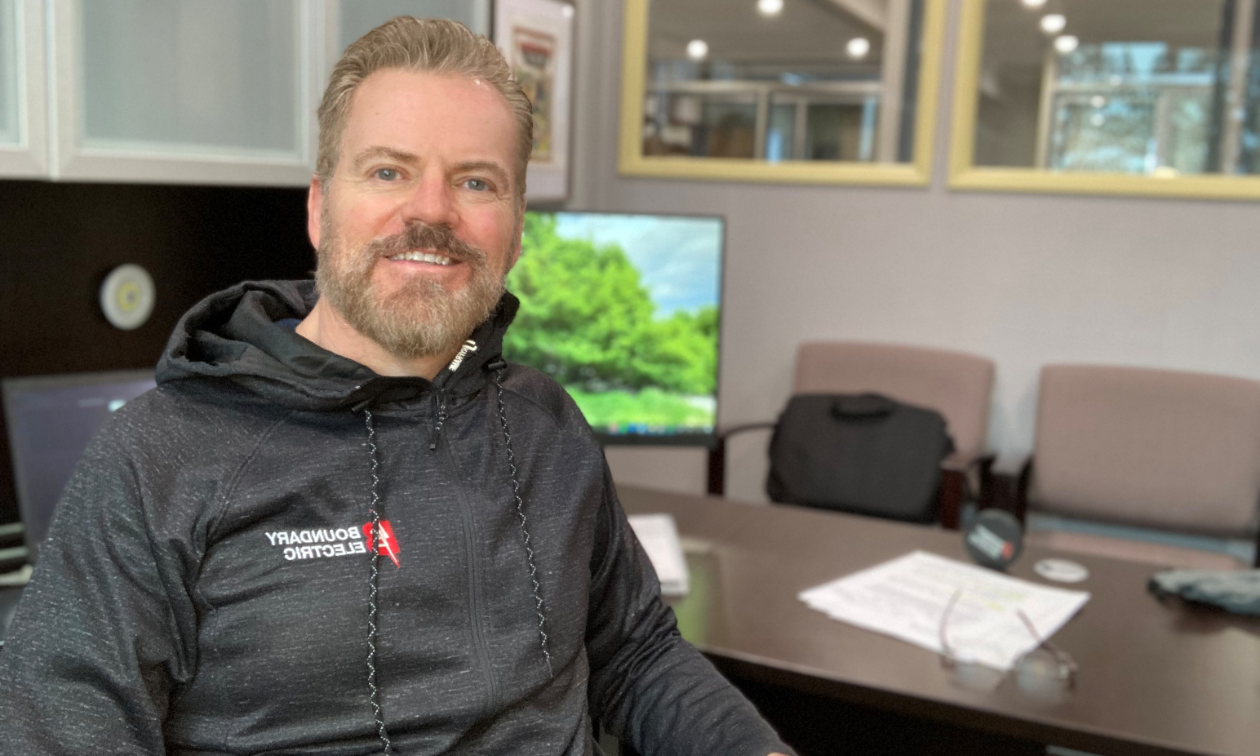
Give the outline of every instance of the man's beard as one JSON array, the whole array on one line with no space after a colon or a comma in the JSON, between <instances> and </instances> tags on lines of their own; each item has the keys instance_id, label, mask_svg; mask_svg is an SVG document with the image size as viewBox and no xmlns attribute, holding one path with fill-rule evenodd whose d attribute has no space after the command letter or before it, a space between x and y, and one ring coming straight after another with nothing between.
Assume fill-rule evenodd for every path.
<instances>
[{"instance_id":1,"label":"man's beard","mask_svg":"<svg viewBox=\"0 0 1260 756\"><path fill-rule=\"evenodd\" d=\"M346 248L326 214L319 247L316 280L320 294L358 332L396 357L407 359L437 356L454 351L494 310L504 291L503 277L490 270L485 252L457 238L448 228L412 221L400 234L376 239L353 251ZM380 295L373 287L372 274L380 258L414 250L433 251L469 267L469 278L464 288L450 292L439 282L422 275L409 277L402 287L387 296Z\"/></svg>"}]
</instances>

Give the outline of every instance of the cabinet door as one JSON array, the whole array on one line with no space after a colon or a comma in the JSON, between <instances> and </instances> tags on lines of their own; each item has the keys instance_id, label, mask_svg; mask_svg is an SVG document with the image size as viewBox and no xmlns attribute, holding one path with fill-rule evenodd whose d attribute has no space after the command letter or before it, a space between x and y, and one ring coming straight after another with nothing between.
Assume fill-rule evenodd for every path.
<instances>
[{"instance_id":1,"label":"cabinet door","mask_svg":"<svg viewBox=\"0 0 1260 756\"><path fill-rule=\"evenodd\" d=\"M356 0L327 0L327 75L348 46L368 31L396 16L407 15L423 18L446 18L460 22L476 33L489 36L491 29L490 21L491 13L490 0L375 0L371 2Z\"/></svg>"},{"instance_id":2,"label":"cabinet door","mask_svg":"<svg viewBox=\"0 0 1260 756\"><path fill-rule=\"evenodd\" d=\"M47 164L43 10L39 0L0 0L0 177L31 177L47 175Z\"/></svg>"},{"instance_id":3,"label":"cabinet door","mask_svg":"<svg viewBox=\"0 0 1260 756\"><path fill-rule=\"evenodd\" d=\"M151 181L177 183L307 185L313 170L313 113L315 105L311 41L317 38L311 0L110 0L53 0L53 173L57 178L117 181Z\"/></svg>"}]
</instances>

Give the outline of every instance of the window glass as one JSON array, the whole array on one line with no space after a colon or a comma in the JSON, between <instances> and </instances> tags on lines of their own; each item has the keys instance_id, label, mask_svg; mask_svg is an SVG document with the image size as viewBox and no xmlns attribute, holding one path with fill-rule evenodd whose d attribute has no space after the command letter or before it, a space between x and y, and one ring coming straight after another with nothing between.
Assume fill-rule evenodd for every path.
<instances>
[{"instance_id":1,"label":"window glass","mask_svg":"<svg viewBox=\"0 0 1260 756\"><path fill-rule=\"evenodd\" d=\"M649 5L646 84L641 154L779 161L911 162L923 0L658 0Z\"/></svg>"},{"instance_id":2,"label":"window glass","mask_svg":"<svg viewBox=\"0 0 1260 756\"><path fill-rule=\"evenodd\" d=\"M984 5L984 31L973 164L984 167L1026 167L1061 172L1092 172L1162 176L1260 172L1260 70L1256 70L1256 0L987 0Z\"/></svg>"}]
</instances>

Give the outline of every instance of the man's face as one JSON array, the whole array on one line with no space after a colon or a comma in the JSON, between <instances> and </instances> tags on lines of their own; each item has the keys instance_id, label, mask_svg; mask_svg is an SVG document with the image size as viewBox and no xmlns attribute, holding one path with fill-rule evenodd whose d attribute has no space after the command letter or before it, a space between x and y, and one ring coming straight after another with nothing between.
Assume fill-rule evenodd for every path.
<instances>
[{"instance_id":1,"label":"man's face","mask_svg":"<svg viewBox=\"0 0 1260 756\"><path fill-rule=\"evenodd\" d=\"M491 86L469 78L387 69L369 75L354 94L342 139L338 165L328 186L312 182L308 229L319 256L317 278L322 296L354 329L398 357L409 358L439 355L456 348L492 311L503 291L503 279L518 257L522 219L512 169L517 141L514 122L508 102Z\"/></svg>"}]
</instances>

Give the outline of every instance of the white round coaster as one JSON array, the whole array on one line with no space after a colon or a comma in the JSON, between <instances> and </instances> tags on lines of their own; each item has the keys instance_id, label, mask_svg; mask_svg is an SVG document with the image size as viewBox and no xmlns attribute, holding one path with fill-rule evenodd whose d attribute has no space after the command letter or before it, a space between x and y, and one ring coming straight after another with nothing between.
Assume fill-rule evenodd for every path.
<instances>
[{"instance_id":1,"label":"white round coaster","mask_svg":"<svg viewBox=\"0 0 1260 756\"><path fill-rule=\"evenodd\" d=\"M1034 570L1041 576L1049 580L1068 583L1076 583L1085 580L1089 574L1088 570L1082 565L1068 560L1050 558L1040 560L1034 564Z\"/></svg>"},{"instance_id":2,"label":"white round coaster","mask_svg":"<svg viewBox=\"0 0 1260 756\"><path fill-rule=\"evenodd\" d=\"M135 264L125 264L116 268L108 274L101 286L99 294L100 306L107 320L114 326L122 330L132 330L144 324L152 312L155 300L155 286L152 278L144 268Z\"/></svg>"}]
</instances>

